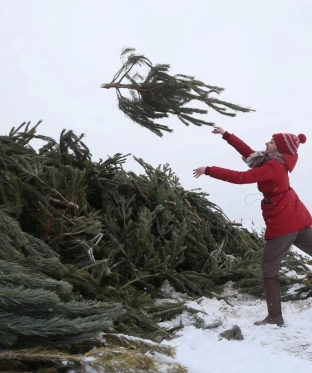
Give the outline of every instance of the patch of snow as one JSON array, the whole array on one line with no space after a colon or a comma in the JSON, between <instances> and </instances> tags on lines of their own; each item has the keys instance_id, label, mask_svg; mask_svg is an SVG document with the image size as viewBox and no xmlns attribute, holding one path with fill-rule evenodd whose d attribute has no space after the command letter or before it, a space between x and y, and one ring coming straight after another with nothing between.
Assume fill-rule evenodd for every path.
<instances>
[{"instance_id":1,"label":"patch of snow","mask_svg":"<svg viewBox=\"0 0 312 373\"><path fill-rule=\"evenodd\" d=\"M208 328L196 328L195 315L185 312L171 321L167 321L159 326L173 327L179 325L184 325L184 328L176 332L177 338L170 340L163 341L163 343L176 347L177 354L175 359L167 360L177 362L189 368L189 373L251 373L262 373L268 371L291 373L302 371L310 371L312 367L312 346L311 342L312 328L312 299L282 302L283 315L285 322L285 327L278 327L274 325L255 326L254 322L262 319L267 316L266 304L264 300L238 293L233 287L231 283L228 283L223 294L225 298L221 300L202 297L195 301L188 301L187 305L199 311L198 315L208 327L215 323L216 327ZM244 337L243 341L229 341L225 339L220 339L220 333L233 327L235 325L239 326Z\"/></svg>"}]
</instances>

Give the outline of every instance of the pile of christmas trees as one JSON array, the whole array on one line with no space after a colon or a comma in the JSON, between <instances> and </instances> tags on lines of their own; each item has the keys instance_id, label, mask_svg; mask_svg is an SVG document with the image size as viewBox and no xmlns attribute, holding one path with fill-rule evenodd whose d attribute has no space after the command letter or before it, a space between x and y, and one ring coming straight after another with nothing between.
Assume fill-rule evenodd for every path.
<instances>
[{"instance_id":1,"label":"pile of christmas trees","mask_svg":"<svg viewBox=\"0 0 312 373\"><path fill-rule=\"evenodd\" d=\"M0 369L4 372L141 372L187 372L183 366L156 361L153 357L154 352L174 357L174 349L159 343L164 339L173 337L175 330L165 330L157 324L184 311L197 312L187 308L183 302L172 301L163 290L165 284L188 297L221 296L223 284L232 280L241 291L262 296L260 262L263 239L256 234L232 225L220 208L210 201L205 193L185 190L180 184L178 178L167 164L155 168L140 159L135 159L142 167L142 175L122 170L127 155L118 154L95 163L82 137L63 129L58 140L37 134L38 123L35 127L26 122L0 139ZM209 93L220 93L222 89L210 86L185 75L171 77L168 73L168 65L153 65L144 56L136 56L129 50L130 54L126 62L106 88L116 88L120 107L131 119L159 135L168 128L155 124L153 120L174 114L185 124L211 124L194 118L192 114L206 112L183 106L195 99L226 115L232 115L225 108L241 111L250 110L209 97ZM285 263L285 267L306 274L305 279L281 277L284 300L311 297L311 279L308 268L291 253ZM150 70L146 78L129 74L134 65L146 63ZM33 139L43 140L43 146L36 150L30 145ZM296 293L288 294L287 290L294 283L301 284ZM125 98L120 91L123 87L130 90L131 98ZM129 85L121 85L124 78L128 79Z\"/></svg>"},{"instance_id":2,"label":"pile of christmas trees","mask_svg":"<svg viewBox=\"0 0 312 373\"><path fill-rule=\"evenodd\" d=\"M0 343L0 364L2 371L36 371L57 372L66 360L72 369L83 371L89 366L105 366L106 371L125 371L138 365L156 371L160 368L145 351L155 351L172 356L175 351L157 343L172 336L173 331L161 329L156 323L185 310L184 305L165 301L158 305L153 300L165 297L162 291L163 284L169 282L174 289L191 297L216 296L228 280L234 281L241 287L261 293L259 262L263 240L256 235L233 226L218 207L209 201L204 193L184 190L168 165L155 168L138 159L144 172L139 175L121 169L126 157L119 154L99 162L93 162L88 147L71 131L63 131L58 141L36 134L37 127L24 123L20 127L11 131L9 135L0 137ZM45 140L44 145L36 152L29 142L35 138ZM185 369L177 365L170 366L171 372L181 372ZM289 259L299 268L299 262L291 255ZM146 339L154 341L147 344Z\"/></svg>"}]
</instances>

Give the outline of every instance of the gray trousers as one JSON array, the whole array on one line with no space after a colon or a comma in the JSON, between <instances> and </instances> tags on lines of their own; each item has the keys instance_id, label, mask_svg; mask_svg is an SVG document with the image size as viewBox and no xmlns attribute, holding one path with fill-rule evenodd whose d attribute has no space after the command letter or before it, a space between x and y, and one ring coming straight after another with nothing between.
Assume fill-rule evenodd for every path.
<instances>
[{"instance_id":1,"label":"gray trousers","mask_svg":"<svg viewBox=\"0 0 312 373\"><path fill-rule=\"evenodd\" d=\"M308 227L296 232L289 233L272 239L266 240L262 260L261 267L263 275L263 278L271 278L277 276L279 271L282 260L284 259L288 251L293 244L295 246L307 254L312 256L312 227Z\"/></svg>"}]
</instances>

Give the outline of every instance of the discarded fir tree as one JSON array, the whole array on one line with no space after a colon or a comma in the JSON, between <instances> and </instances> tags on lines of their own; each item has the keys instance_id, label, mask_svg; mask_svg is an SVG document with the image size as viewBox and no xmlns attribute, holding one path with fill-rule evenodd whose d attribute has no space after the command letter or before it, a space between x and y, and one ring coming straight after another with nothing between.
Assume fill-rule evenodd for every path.
<instances>
[{"instance_id":1,"label":"discarded fir tree","mask_svg":"<svg viewBox=\"0 0 312 373\"><path fill-rule=\"evenodd\" d=\"M157 135L162 136L164 131L169 132L173 132L168 126L155 122L171 115L177 116L180 121L186 125L194 124L198 126L205 125L214 125L214 123L194 117L194 114L207 114L207 109L201 109L189 106L195 102L212 109L223 115L235 117L236 112L249 112L255 110L219 99L213 95L219 95L224 89L220 87L209 85L188 75L183 74L169 75L170 64L159 64L153 65L149 59L142 55L134 54L135 49L131 48L123 49L121 56L123 64L110 83L105 83L100 86L107 89L114 88L116 91L119 109L132 120L142 126L148 129ZM124 94L124 90L130 91L130 98ZM135 71L139 66L143 72Z\"/></svg>"}]
</instances>

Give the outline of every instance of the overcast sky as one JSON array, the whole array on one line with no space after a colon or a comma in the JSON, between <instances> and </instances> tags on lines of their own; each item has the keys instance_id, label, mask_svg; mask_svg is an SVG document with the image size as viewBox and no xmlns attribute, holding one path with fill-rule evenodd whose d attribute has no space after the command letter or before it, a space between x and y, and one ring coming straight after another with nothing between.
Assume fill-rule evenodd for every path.
<instances>
[{"instance_id":1,"label":"overcast sky","mask_svg":"<svg viewBox=\"0 0 312 373\"><path fill-rule=\"evenodd\" d=\"M155 1L139 0L87 0L0 0L0 57L1 85L0 96L1 118L1 135L6 135L12 127L26 121L36 122L43 119L38 133L57 138L63 128L74 130L75 134L86 133L85 142L92 152L94 161L116 153L131 153L156 167L160 164L169 163L185 189L201 188L209 194L209 200L218 205L231 220L253 221L263 225L260 209L260 195L255 185L234 185L203 176L198 179L193 178L192 170L200 166L219 166L241 171L248 169L240 157L220 136L211 133L212 127L186 127L173 116L167 123L175 131L161 138L132 122L118 109L115 92L99 88L102 83L109 82L120 67L120 52L125 47L132 47L155 63L170 63L172 72L192 75L208 84L220 86L225 89L220 98L256 109L256 113L238 114L236 118L229 118L210 111L205 118L236 134L256 150L264 150L264 143L271 139L273 133L281 132L304 133L309 140L299 148L299 161L291 176L291 184L312 213L311 188L312 107L311 102L312 70L312 0L306 0L159 0ZM130 156L124 167L141 174L143 170Z\"/></svg>"}]
</instances>

